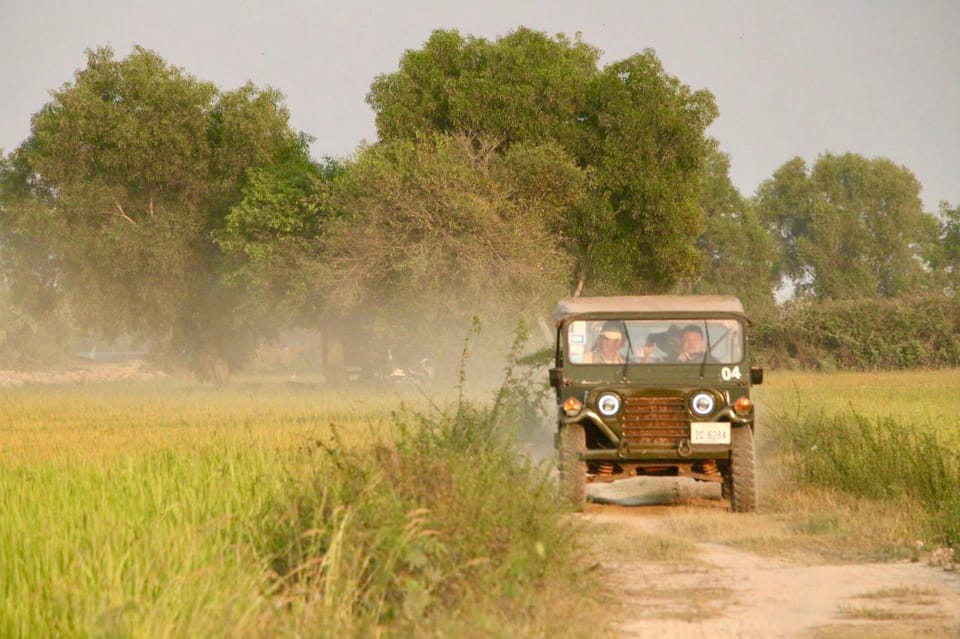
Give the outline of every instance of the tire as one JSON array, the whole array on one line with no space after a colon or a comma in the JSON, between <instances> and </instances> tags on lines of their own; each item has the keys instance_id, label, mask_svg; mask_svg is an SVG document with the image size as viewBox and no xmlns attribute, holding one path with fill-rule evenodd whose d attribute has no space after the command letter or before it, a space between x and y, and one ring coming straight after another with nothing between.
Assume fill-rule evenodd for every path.
<instances>
[{"instance_id":1,"label":"tire","mask_svg":"<svg viewBox=\"0 0 960 639\"><path fill-rule=\"evenodd\" d=\"M586 447L586 437L584 427L580 424L570 424L561 427L559 453L559 480L560 498L567 505L577 511L581 511L585 508L586 496L586 477L587 469L586 462L580 458L580 454Z\"/></svg>"},{"instance_id":2,"label":"tire","mask_svg":"<svg viewBox=\"0 0 960 639\"><path fill-rule=\"evenodd\" d=\"M750 426L732 428L732 446L729 477L729 490L731 509L735 512L754 512L757 508L758 502L755 471L755 448L753 430Z\"/></svg>"}]
</instances>

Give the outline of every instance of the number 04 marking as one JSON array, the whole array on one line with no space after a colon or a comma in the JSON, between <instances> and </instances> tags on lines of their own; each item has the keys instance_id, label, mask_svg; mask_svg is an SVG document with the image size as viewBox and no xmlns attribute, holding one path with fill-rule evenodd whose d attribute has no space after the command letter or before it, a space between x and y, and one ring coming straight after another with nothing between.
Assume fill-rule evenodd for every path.
<instances>
[{"instance_id":1,"label":"number 04 marking","mask_svg":"<svg viewBox=\"0 0 960 639\"><path fill-rule=\"evenodd\" d=\"M721 377L723 381L740 380L741 378L741 374L739 366L735 366L733 367L723 367L720 372Z\"/></svg>"}]
</instances>

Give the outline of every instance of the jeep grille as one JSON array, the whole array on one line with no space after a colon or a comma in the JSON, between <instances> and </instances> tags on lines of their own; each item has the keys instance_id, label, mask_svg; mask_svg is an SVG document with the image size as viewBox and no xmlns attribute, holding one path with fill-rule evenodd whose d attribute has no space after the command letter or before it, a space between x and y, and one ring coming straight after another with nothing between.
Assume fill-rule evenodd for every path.
<instances>
[{"instance_id":1,"label":"jeep grille","mask_svg":"<svg viewBox=\"0 0 960 639\"><path fill-rule=\"evenodd\" d=\"M649 444L677 444L689 435L689 419L683 397L626 397L625 408L622 418L622 434L629 447L633 448Z\"/></svg>"}]
</instances>

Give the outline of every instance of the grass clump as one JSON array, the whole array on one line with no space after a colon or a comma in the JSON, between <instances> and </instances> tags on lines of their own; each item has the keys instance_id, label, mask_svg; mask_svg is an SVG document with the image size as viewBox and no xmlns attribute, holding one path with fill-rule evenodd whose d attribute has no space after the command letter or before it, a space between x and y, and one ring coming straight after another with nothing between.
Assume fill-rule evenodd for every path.
<instances>
[{"instance_id":1,"label":"grass clump","mask_svg":"<svg viewBox=\"0 0 960 639\"><path fill-rule=\"evenodd\" d=\"M434 407L429 411L400 411L392 417L396 428L388 443L373 441L364 446L343 446L337 433L302 452L296 467L307 471L291 477L282 497L260 519L273 523L264 535L264 554L272 557L275 598L294 613L286 617L291 634L322 637L450 637L580 637L590 633L590 603L582 594L591 590L584 570L575 559L575 523L561 517L554 484L544 470L517 454L515 410L521 403L500 392L492 405L478 405L459 396L451 408Z\"/></svg>"},{"instance_id":2,"label":"grass clump","mask_svg":"<svg viewBox=\"0 0 960 639\"><path fill-rule=\"evenodd\" d=\"M952 547L960 545L960 493L955 489L960 483L960 454L946 438L931 428L919 428L893 417L869 418L851 409L840 413L814 413L791 416L781 414L776 417L775 444L784 454L786 463L793 468L797 479L806 484L834 489L859 497L888 502L915 502L923 509L929 530L935 541Z\"/></svg>"},{"instance_id":3,"label":"grass clump","mask_svg":"<svg viewBox=\"0 0 960 639\"><path fill-rule=\"evenodd\" d=\"M572 536L555 505L555 489L544 472L519 458L508 433L496 427L490 411L464 402L448 413L397 416L401 431L389 447L378 443L362 448L341 447L335 438L301 454L309 455L313 464L308 476L291 477L291 485L263 519L274 523L265 538L264 552L274 557L277 597L296 610L297 631L312 636L543 636L575 636L576 621L568 618L558 623L542 612L541 592L573 594L578 578L573 560Z\"/></svg>"}]
</instances>

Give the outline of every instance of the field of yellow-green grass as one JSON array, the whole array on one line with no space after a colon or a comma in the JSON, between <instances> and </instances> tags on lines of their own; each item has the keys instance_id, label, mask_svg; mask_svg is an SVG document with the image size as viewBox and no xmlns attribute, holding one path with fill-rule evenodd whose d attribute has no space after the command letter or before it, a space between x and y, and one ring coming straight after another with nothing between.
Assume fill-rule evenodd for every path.
<instances>
[{"instance_id":1,"label":"field of yellow-green grass","mask_svg":"<svg viewBox=\"0 0 960 639\"><path fill-rule=\"evenodd\" d=\"M359 637L378 636L581 637L595 633L602 608L588 593L596 592L581 524L558 509L552 473L516 454L513 423L528 407L516 405L522 394L468 401L431 399L411 389L331 389L312 384L250 379L215 387L169 380L7 388L0 402L0 637L143 637ZM754 394L759 406L762 509L758 516L790 530L773 543L757 532L759 519L711 510L678 515L698 520L704 538L737 535L749 545L779 552L802 536L881 558L906 553L912 539L956 546L960 535L960 438L960 376L957 371L809 374L772 371ZM875 546L863 552L867 536Z\"/></svg>"},{"instance_id":2,"label":"field of yellow-green grass","mask_svg":"<svg viewBox=\"0 0 960 639\"><path fill-rule=\"evenodd\" d=\"M911 546L921 540L929 546L960 544L960 371L948 369L865 373L831 373L773 372L756 391L760 424L760 458L772 495L766 500L770 509L828 510L831 504L845 504L838 514L809 519L811 527L839 528L845 519L860 519L863 527L849 532L880 555L909 554Z\"/></svg>"},{"instance_id":3,"label":"field of yellow-green grass","mask_svg":"<svg viewBox=\"0 0 960 639\"><path fill-rule=\"evenodd\" d=\"M215 388L167 380L79 386L25 387L3 390L0 412L0 637L278 637L459 636L468 627L474 636L579 636L587 621L550 615L549 602L570 598L582 576L568 561L573 547L544 472L515 456L513 444L488 406L466 403L432 407L417 392L333 390L281 382L236 383Z\"/></svg>"},{"instance_id":4,"label":"field of yellow-green grass","mask_svg":"<svg viewBox=\"0 0 960 639\"><path fill-rule=\"evenodd\" d=\"M784 412L803 413L819 412L838 413L852 410L867 417L891 417L912 426L932 427L940 430L949 438L960 433L960 370L954 369L871 372L839 372L829 373L786 371L769 372L763 385L756 388L757 401L764 403L764 410L776 414Z\"/></svg>"}]
</instances>

